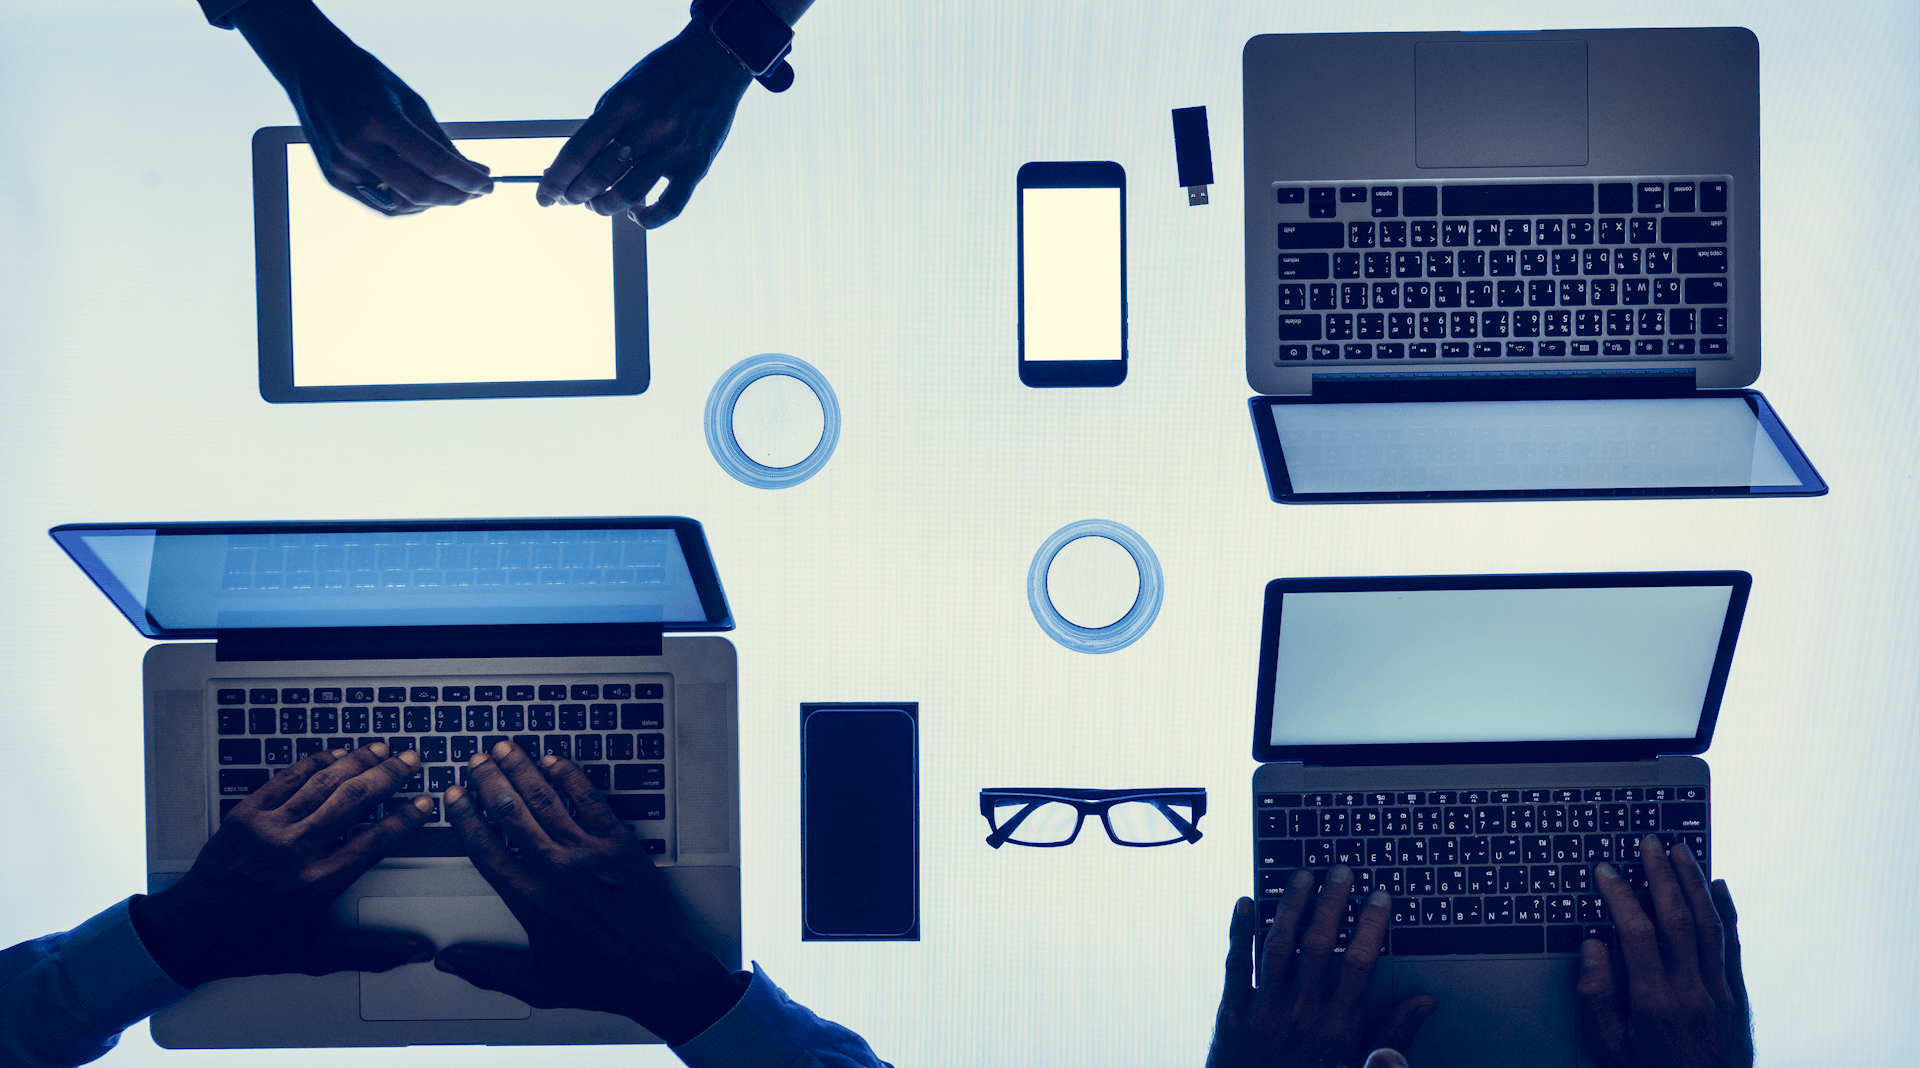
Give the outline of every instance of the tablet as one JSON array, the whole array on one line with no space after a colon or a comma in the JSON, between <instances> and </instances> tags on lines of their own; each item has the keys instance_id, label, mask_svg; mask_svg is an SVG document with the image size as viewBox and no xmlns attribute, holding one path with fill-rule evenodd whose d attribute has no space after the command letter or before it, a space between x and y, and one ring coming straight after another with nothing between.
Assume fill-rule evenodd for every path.
<instances>
[{"instance_id":1,"label":"tablet","mask_svg":"<svg viewBox=\"0 0 1920 1068\"><path fill-rule=\"evenodd\" d=\"M497 183L493 193L457 206L390 218L336 191L324 179L299 127L269 127L253 137L260 393L273 403L641 393L649 383L645 230L624 216L604 218L578 207L537 207L532 183ZM567 120L444 124L459 151L499 175L540 175L580 122Z\"/></svg>"},{"instance_id":2,"label":"tablet","mask_svg":"<svg viewBox=\"0 0 1920 1068\"><path fill-rule=\"evenodd\" d=\"M1662 398L1315 402L1311 397L1268 396L1249 399L1272 499L1284 503L1657 497L1808 496L1826 494L1826 486L1760 393L1752 390L1702 390L1688 396Z\"/></svg>"}]
</instances>

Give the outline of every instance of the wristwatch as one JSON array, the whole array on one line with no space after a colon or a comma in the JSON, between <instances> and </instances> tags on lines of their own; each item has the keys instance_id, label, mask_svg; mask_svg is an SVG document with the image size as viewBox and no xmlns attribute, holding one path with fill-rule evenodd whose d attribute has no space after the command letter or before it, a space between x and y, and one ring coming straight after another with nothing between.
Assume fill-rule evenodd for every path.
<instances>
[{"instance_id":1,"label":"wristwatch","mask_svg":"<svg viewBox=\"0 0 1920 1068\"><path fill-rule=\"evenodd\" d=\"M760 0L723 0L713 5L699 4L695 7L712 6L713 12L708 18L708 30L719 45L769 91L779 93L790 87L794 79L794 70L785 60L791 49L794 31Z\"/></svg>"}]
</instances>

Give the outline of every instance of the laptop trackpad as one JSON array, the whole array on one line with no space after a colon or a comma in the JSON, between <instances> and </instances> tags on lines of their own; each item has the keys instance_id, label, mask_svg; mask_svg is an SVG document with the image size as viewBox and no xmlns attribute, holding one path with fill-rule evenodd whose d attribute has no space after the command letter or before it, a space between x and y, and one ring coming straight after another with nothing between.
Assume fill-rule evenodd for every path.
<instances>
[{"instance_id":1,"label":"laptop trackpad","mask_svg":"<svg viewBox=\"0 0 1920 1068\"><path fill-rule=\"evenodd\" d=\"M528 1019L531 1007L514 997L479 988L452 974L441 972L430 962L405 964L384 973L359 973L360 1015L365 1021ZM412 932L428 938L438 950L459 942L477 942L526 947L527 935L500 898L491 895L463 897L363 897L358 902L359 927Z\"/></svg>"},{"instance_id":2,"label":"laptop trackpad","mask_svg":"<svg viewBox=\"0 0 1920 1068\"><path fill-rule=\"evenodd\" d=\"M1577 1062L1579 1037L1574 987L1580 961L1576 957L1528 960L1394 961L1394 999L1431 992L1441 1003L1420 1030L1407 1059L1420 1068L1566 1068Z\"/></svg>"}]
</instances>

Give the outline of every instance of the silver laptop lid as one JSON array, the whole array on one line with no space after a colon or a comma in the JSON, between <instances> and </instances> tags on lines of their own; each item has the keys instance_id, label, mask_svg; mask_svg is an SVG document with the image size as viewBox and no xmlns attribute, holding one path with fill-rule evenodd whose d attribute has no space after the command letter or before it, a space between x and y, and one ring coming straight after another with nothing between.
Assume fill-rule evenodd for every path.
<instances>
[{"instance_id":1,"label":"silver laptop lid","mask_svg":"<svg viewBox=\"0 0 1920 1068\"><path fill-rule=\"evenodd\" d=\"M75 524L58 527L49 533L140 631L151 638L214 637L242 632L382 628L522 628L645 625L671 631L729 630L734 625L700 524L679 516L296 523Z\"/></svg>"},{"instance_id":2,"label":"silver laptop lid","mask_svg":"<svg viewBox=\"0 0 1920 1068\"><path fill-rule=\"evenodd\" d=\"M1688 368L1703 388L1752 384L1760 370L1758 42L1743 27L1461 33L1289 34L1254 36L1243 51L1247 381L1264 394L1310 394L1317 376ZM1441 304L1437 291L1409 304L1402 289L1430 278L1485 288L1484 306L1469 287L1459 303ZM1425 262L1429 253L1489 257L1471 273ZM1408 230L1415 220L1437 228L1430 247ZM1530 230L1545 219L1556 226L1548 249ZM1511 275L1495 270L1494 252L1516 257ZM1555 264L1546 252L1580 253L1579 263ZM1525 287L1534 281L1555 286L1551 301ZM1312 297L1314 284L1334 286L1329 304ZM1314 205L1304 187L1322 187L1329 203ZM1573 222L1600 232L1574 243ZM1373 300L1375 286L1392 286L1391 303ZM1354 256L1354 272L1343 274L1337 256ZM1357 266L1370 252L1388 268ZM1474 224L1498 224L1499 236L1473 230ZM1472 334L1450 320L1472 314ZM1281 261L1288 252L1308 259L1289 268ZM1399 259L1421 255L1417 274ZM1366 286L1363 301L1340 286ZM1280 228L1305 225L1290 241ZM1659 265L1643 253L1666 249ZM1421 311L1449 322L1420 322ZM1464 223L1457 236L1438 228ZM1717 279L1725 295L1706 294Z\"/></svg>"},{"instance_id":3,"label":"silver laptop lid","mask_svg":"<svg viewBox=\"0 0 1920 1068\"><path fill-rule=\"evenodd\" d=\"M1752 578L1745 571L1280 579L1266 586L1254 752L1256 760L1335 764L1494 763L1626 760L1704 752L1709 745Z\"/></svg>"}]
</instances>

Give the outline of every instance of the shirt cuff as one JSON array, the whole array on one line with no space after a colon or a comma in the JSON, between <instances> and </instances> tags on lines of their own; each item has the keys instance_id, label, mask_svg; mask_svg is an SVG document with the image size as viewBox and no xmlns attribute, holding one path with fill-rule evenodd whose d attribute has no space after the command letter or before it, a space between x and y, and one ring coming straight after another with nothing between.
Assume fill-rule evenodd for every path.
<instances>
[{"instance_id":1,"label":"shirt cuff","mask_svg":"<svg viewBox=\"0 0 1920 1068\"><path fill-rule=\"evenodd\" d=\"M59 951L63 969L75 995L74 1010L80 1022L100 1034L114 1034L184 997L190 990L179 985L155 962L137 934L129 912L130 897L89 919L71 932Z\"/></svg>"},{"instance_id":2,"label":"shirt cuff","mask_svg":"<svg viewBox=\"0 0 1920 1068\"><path fill-rule=\"evenodd\" d=\"M671 1049L690 1068L741 1068L745 1066L785 1066L791 1064L803 1048L817 1020L811 1011L791 1001L754 962L749 986L735 1006L699 1035Z\"/></svg>"},{"instance_id":3,"label":"shirt cuff","mask_svg":"<svg viewBox=\"0 0 1920 1068\"><path fill-rule=\"evenodd\" d=\"M234 29L229 17L232 12L250 0L198 0L208 22L217 28Z\"/></svg>"}]
</instances>

